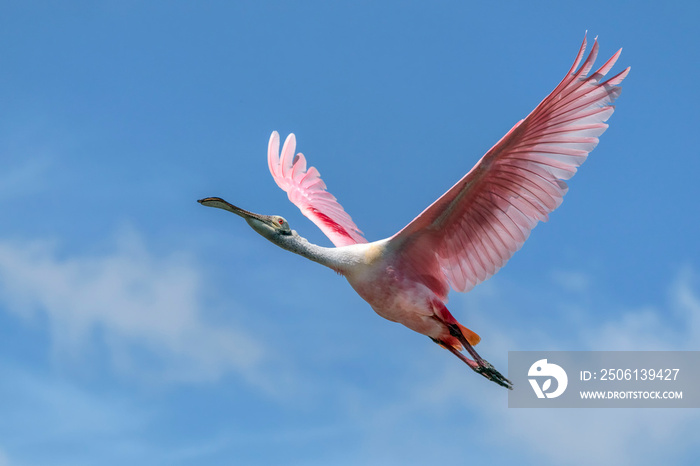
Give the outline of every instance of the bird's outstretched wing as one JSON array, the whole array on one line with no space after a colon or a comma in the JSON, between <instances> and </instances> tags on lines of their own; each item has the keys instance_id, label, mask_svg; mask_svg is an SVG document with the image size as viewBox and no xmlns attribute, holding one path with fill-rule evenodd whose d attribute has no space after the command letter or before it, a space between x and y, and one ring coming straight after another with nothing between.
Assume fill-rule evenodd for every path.
<instances>
[{"instance_id":1,"label":"bird's outstretched wing","mask_svg":"<svg viewBox=\"0 0 700 466\"><path fill-rule=\"evenodd\" d=\"M424 282L445 299L450 286L457 291L467 291L494 274L523 244L537 223L548 219L548 214L559 206L568 188L564 180L570 179L598 142L598 137L608 128L605 122L615 110L612 104L621 92L619 85L629 72L628 68L606 81L601 82L619 57L621 49L597 71L588 76L598 53L597 39L581 68L576 71L586 47L585 36L574 64L560 84L523 120L518 123L493 147L489 150L470 172L390 240L390 244L404 265L418 271Z\"/></svg>"},{"instance_id":2,"label":"bird's outstretched wing","mask_svg":"<svg viewBox=\"0 0 700 466\"><path fill-rule=\"evenodd\" d=\"M307 170L305 157L302 153L294 154L296 146L295 134L290 134L285 141L280 155L279 149L280 141L279 135L275 130L270 137L268 149L268 162L270 171L277 185L287 193L289 200L299 208L303 214L319 227L335 246L343 246L367 242L358 228L333 195L326 191L326 186L315 167L311 167Z\"/></svg>"}]
</instances>

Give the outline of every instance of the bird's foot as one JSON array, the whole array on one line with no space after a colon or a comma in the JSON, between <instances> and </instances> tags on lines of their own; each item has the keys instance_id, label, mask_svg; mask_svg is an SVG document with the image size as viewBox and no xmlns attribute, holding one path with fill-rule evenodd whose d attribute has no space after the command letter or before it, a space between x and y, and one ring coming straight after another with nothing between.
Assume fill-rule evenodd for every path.
<instances>
[{"instance_id":1,"label":"bird's foot","mask_svg":"<svg viewBox=\"0 0 700 466\"><path fill-rule=\"evenodd\" d=\"M477 360L473 360L468 358L452 345L442 343L440 340L434 339L432 340L448 350L469 366L472 370L499 385L512 390L513 386L512 382L505 377L487 361L480 357L466 341L464 341L466 347L475 358Z\"/></svg>"},{"instance_id":2,"label":"bird's foot","mask_svg":"<svg viewBox=\"0 0 700 466\"><path fill-rule=\"evenodd\" d=\"M469 359L456 349L449 345L443 345L467 364L474 371L499 385L512 390L513 386L512 382L505 377L488 362L479 355L463 334L460 328L456 323L448 325L450 335L458 339L466 351L472 356L473 360Z\"/></svg>"},{"instance_id":3,"label":"bird's foot","mask_svg":"<svg viewBox=\"0 0 700 466\"><path fill-rule=\"evenodd\" d=\"M505 377L488 362L482 359L479 364L472 368L475 372L496 383L499 385L511 390L514 388L512 382Z\"/></svg>"}]
</instances>

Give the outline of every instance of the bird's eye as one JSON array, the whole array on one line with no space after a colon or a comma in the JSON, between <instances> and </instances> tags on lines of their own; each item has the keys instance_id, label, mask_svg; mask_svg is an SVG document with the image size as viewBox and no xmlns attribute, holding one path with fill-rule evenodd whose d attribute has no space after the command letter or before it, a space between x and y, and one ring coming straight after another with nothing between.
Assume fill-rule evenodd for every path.
<instances>
[{"instance_id":1,"label":"bird's eye","mask_svg":"<svg viewBox=\"0 0 700 466\"><path fill-rule=\"evenodd\" d=\"M283 225L284 224L284 220L280 218L279 220L278 218L278 221L279 225Z\"/></svg>"}]
</instances>

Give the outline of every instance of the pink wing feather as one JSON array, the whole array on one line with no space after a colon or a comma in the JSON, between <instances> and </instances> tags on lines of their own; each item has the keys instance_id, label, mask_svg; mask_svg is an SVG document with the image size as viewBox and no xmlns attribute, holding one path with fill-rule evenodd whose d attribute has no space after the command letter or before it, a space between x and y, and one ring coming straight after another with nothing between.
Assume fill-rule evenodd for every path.
<instances>
[{"instance_id":1,"label":"pink wing feather","mask_svg":"<svg viewBox=\"0 0 700 466\"><path fill-rule=\"evenodd\" d=\"M568 188L564 180L570 179L598 142L598 137L609 127L605 122L614 111L612 103L621 93L619 85L628 74L630 67L604 82L600 82L618 59L621 49L592 75L587 78L598 52L597 39L581 68L576 71L586 47L585 36L574 64L560 84L525 119L520 121L493 147L489 150L469 173L403 229L391 238L390 245L403 265L414 270L422 281L446 301L449 285L457 291L467 291L496 273L523 244L537 223L548 219L548 214L559 206Z\"/></svg>"},{"instance_id":2,"label":"pink wing feather","mask_svg":"<svg viewBox=\"0 0 700 466\"><path fill-rule=\"evenodd\" d=\"M271 134L268 149L268 162L270 171L277 185L287 193L289 200L299 208L304 215L320 228L323 232L337 247L367 242L360 231L332 194L328 193L317 169L311 166L307 171L305 156L301 153L294 155L296 145L295 134L290 134L285 141L280 155L279 150L280 140L279 135L276 131Z\"/></svg>"}]
</instances>

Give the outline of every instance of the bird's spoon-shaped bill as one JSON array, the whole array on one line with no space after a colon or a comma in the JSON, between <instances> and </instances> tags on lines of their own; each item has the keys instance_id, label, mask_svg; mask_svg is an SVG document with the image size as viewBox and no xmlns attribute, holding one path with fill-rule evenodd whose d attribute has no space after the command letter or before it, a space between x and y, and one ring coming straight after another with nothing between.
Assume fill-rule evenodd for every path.
<instances>
[{"instance_id":1,"label":"bird's spoon-shaped bill","mask_svg":"<svg viewBox=\"0 0 700 466\"><path fill-rule=\"evenodd\" d=\"M229 211L242 217L245 219L254 218L261 221L265 221L264 216L242 209L220 198L216 197L208 197L196 201L205 206L218 208Z\"/></svg>"}]
</instances>

